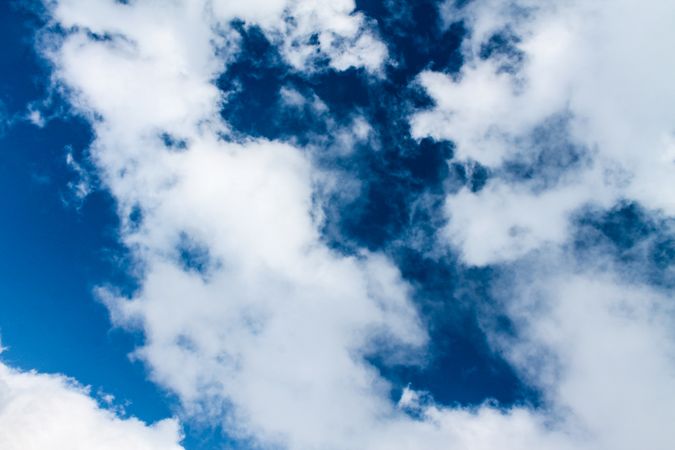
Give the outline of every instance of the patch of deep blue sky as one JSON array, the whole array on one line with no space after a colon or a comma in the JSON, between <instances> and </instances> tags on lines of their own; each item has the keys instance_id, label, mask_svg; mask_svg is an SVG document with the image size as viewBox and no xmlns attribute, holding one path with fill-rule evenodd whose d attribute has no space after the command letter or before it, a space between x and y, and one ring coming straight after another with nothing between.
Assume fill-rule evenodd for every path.
<instances>
[{"instance_id":1,"label":"patch of deep blue sky","mask_svg":"<svg viewBox=\"0 0 675 450\"><path fill-rule=\"evenodd\" d=\"M241 51L218 81L219 88L230 93L221 113L234 129L233 139L249 135L284 140L312 148L319 165L360 182L363 188L357 197L334 195L326 199L324 238L332 247L347 254L364 247L389 254L415 289L415 300L433 339L426 367L390 367L376 353L368 358L394 385L393 399L407 383L430 392L438 402L476 404L492 397L503 404L538 403L537 393L523 385L505 362L488 348L480 324L488 320L509 332L510 325L491 298L491 281L502 267L466 268L451 251L430 258L436 231L444 224L443 197L465 186L478 192L491 176L505 177L516 183L553 182L563 172L577 169L584 161L584 152L564 140L567 117L554 117L522 145L536 152L537 157L516 157L495 174L478 164L452 162L453 143L411 139L408 119L410 113L433 105L414 80L419 71L429 69L454 74L462 67L460 45L467 32L461 21L442 28L436 1L356 1L388 46L391 58L383 77L372 77L362 70L333 71L327 64L311 74L297 72L283 62L278 49L258 28L240 22L233 24L241 37ZM136 285L126 270L128 255L117 240L118 222L111 197L99 188L79 201L68 187L78 176L65 162L68 151L86 168L91 132L86 122L69 113L66 103L48 89L49 69L34 51L35 31L43 25L32 2L0 2L0 35L4 44L0 50L0 104L5 124L0 142L0 327L4 343L12 348L2 357L13 365L49 372L62 372L110 393L126 404L128 412L150 421L169 415L173 400L147 381L143 367L126 358L142 337L110 329L105 308L93 299L92 287L108 283L130 292ZM675 253L671 222L642 210L638 205L625 202L608 211L584 211L578 215L573 249L583 258L600 249L655 284L672 287L672 263ZM363 116L373 128L373 137L344 155L329 150L335 127L348 126L356 116ZM516 70L522 59L515 46L517 39L506 30L490 39L480 54L485 59L499 53L505 70ZM208 251L186 237L177 250L186 267L203 272L208 268ZM49 98L47 112L59 115L40 129L21 119L29 103ZM310 101L316 97L329 107L322 114L308 106L288 107L279 94L281 88L293 89ZM207 430L188 430L187 448L207 448L220 437ZM183 151L189 144L176 135L159 135L169 151Z\"/></svg>"},{"instance_id":2,"label":"patch of deep blue sky","mask_svg":"<svg viewBox=\"0 0 675 450\"><path fill-rule=\"evenodd\" d=\"M34 51L35 31L43 26L37 2L0 2L0 62L0 102L4 127L0 140L0 333L8 349L2 359L15 366L47 372L61 372L116 396L122 404L128 403L129 412L153 421L170 413L165 398L147 379L142 364L129 361L127 355L141 338L119 331L111 331L105 307L93 299L92 290L97 284L108 283L128 289L134 284L124 271L126 253L117 240L118 223L112 199L104 190L96 189L82 201L77 198L68 184L78 182L77 175L66 162L66 155L71 152L76 160L87 166L87 149L92 137L89 125L83 120L68 113L67 104L48 90L49 69ZM46 114L58 116L40 129L25 120L28 104L49 99Z\"/></svg>"}]
</instances>

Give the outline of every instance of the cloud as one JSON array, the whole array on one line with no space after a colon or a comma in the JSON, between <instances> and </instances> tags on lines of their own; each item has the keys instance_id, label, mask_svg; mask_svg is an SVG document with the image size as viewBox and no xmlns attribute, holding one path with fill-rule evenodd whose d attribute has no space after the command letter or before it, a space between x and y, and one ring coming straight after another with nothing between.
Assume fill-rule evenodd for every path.
<instances>
[{"instance_id":1,"label":"cloud","mask_svg":"<svg viewBox=\"0 0 675 450\"><path fill-rule=\"evenodd\" d=\"M568 255L549 254L522 261L505 275L500 296L506 304L509 315L515 322L519 333L516 339L504 337L499 344L510 360L533 384L542 387L548 401L565 414L570 424L584 438L578 445L602 449L629 449L640 447L667 449L675 437L668 424L675 420L675 373L673 324L675 316L669 291L630 281L634 278L620 265L610 263L603 257L591 262L570 260ZM607 263L615 267L608 270Z\"/></svg>"},{"instance_id":2,"label":"cloud","mask_svg":"<svg viewBox=\"0 0 675 450\"><path fill-rule=\"evenodd\" d=\"M475 193L464 191L448 198L447 213L452 221L447 234L468 263L481 265L516 258L541 245L563 242L569 216L585 205L607 207L622 199L637 200L646 207L672 215L675 211L672 194L675 165L673 147L675 91L665 77L673 70L672 61L664 57L675 9L666 2L655 1L640 9L631 0L622 0L609 7L603 2L558 1L545 3L526 1L492 0L473 2L461 10L448 6L447 20L465 19L472 32L462 47L466 63L457 77L434 72L422 72L418 81L437 104L432 109L414 114L411 121L414 136L453 140L457 147L456 159L478 161L494 170L485 192ZM585 154L586 163L541 192L537 183L551 172L536 173L517 184L503 173L513 159L534 167L551 143L547 133L569 142L569 151ZM549 125L564 116L569 130L563 135ZM502 205L493 211L495 219L486 221L481 212L489 203ZM551 227L537 225L543 218Z\"/></svg>"},{"instance_id":3,"label":"cloud","mask_svg":"<svg viewBox=\"0 0 675 450\"><path fill-rule=\"evenodd\" d=\"M607 131L624 123L593 109L585 90L595 92L580 75L596 49L579 46L614 23L600 14L600 27L591 27L573 3L504 15L495 14L512 3L475 1L464 12L475 31L466 45L468 63L458 79L425 71L419 79L438 105L411 118L414 133L455 140L458 158L479 160L492 169L492 180L479 192L460 191L446 199L450 224L444 232L470 265L521 259L521 265L502 276L515 284L495 293L516 325L512 337L485 326L495 345L544 396L545 405L501 407L489 402L474 408L438 406L430 395L409 387L399 401L391 401L391 386L367 360L383 353L390 364L420 364L428 336L412 300L412 289L387 255L358 249L348 256L331 249L321 238L324 203L321 188L341 181L317 168L310 152L288 144L253 138L233 139L219 113L223 98L214 81L238 48L227 25L236 16L265 30L297 70L316 71L314 49L327 56L336 71L359 65L374 72L386 55L350 2L280 2L268 4L231 2L98 2L65 0L50 3L52 18L66 33L52 30L45 53L71 103L90 119L95 138L90 151L102 181L117 201L122 241L133 251L140 289L127 298L110 289L98 290L116 325L142 331L146 341L134 354L146 363L152 380L178 395L188 418L222 426L227 433L269 448L310 449L604 449L667 448L673 401L652 405L660 396L670 399L673 383L667 300L657 289L621 281L613 268L579 273L572 256L555 247L570 242L569 215L589 201L611 206L620 196L631 196L669 212L668 197L648 189L646 169L657 170L663 147L649 147L651 134L666 125L639 130L631 139L648 146L638 159L629 141L617 140ZM475 54L487 37L509 24L520 40L518 47L526 56L521 69L517 57L478 58ZM559 141L556 130L580 157L545 157L540 143ZM520 158L547 175L518 180L507 162ZM366 140L372 130L356 118L354 136ZM635 412L656 411L656 420L631 421ZM598 102L615 102L609 91L600 90ZM286 90L285 100L298 103L298 97ZM624 413L614 393L627 400ZM574 119L550 120L569 112ZM527 283L529 273L537 273L536 283ZM641 368L628 362L644 358ZM617 371L612 383L601 382ZM634 376L646 385L635 386Z\"/></svg>"},{"instance_id":4,"label":"cloud","mask_svg":"<svg viewBox=\"0 0 675 450\"><path fill-rule=\"evenodd\" d=\"M362 67L371 72L377 72L387 57L387 48L378 38L362 13L355 11L355 4L353 0L339 0L328 3L317 0L292 0L269 2L263 2L265 6L254 11L247 7L245 12L238 6L233 7L230 1L222 0L214 3L214 10L218 18L228 20L235 17L251 21L260 25L281 48L283 54L291 65L299 69L307 69L322 58L328 58L330 66L338 70L343 70L353 67Z\"/></svg>"},{"instance_id":5,"label":"cloud","mask_svg":"<svg viewBox=\"0 0 675 450\"><path fill-rule=\"evenodd\" d=\"M387 56L386 47L378 38L362 13L356 12L353 0L337 0L328 4L315 0L286 0L234 2L228 0L173 2L168 5L153 2L142 4L126 4L110 1L92 2L88 5L80 0L48 0L55 18L65 27L84 27L95 33L109 33L108 38L116 34L123 35L129 40L129 52L135 43L140 54L151 45L166 57L172 52L199 49L203 52L210 52L210 45L198 45L199 41L211 33L214 39L219 33L214 33L210 26L217 28L225 35L229 34L229 25L234 20L241 20L248 24L260 27L272 41L280 45L282 53L290 64L299 69L310 69L317 63L326 60L331 67L342 70L352 67L362 67L371 72L378 71ZM209 55L198 53L181 55L192 63ZM182 28L176 14L179 10L187 21ZM149 13L157 20L148 21ZM202 23L205 27L194 26Z\"/></svg>"},{"instance_id":6,"label":"cloud","mask_svg":"<svg viewBox=\"0 0 675 450\"><path fill-rule=\"evenodd\" d=\"M109 10L68 1L53 7L54 17L73 31L60 39L50 56L75 105L91 118L96 139L90 151L103 179L116 198L123 223L123 241L134 250L142 270L142 289L130 300L102 292L117 325L142 327L147 343L136 353L150 365L152 378L177 393L188 411L225 423L226 431L266 442L279 442L301 448L321 446L368 421L376 411L392 412L387 399L387 384L363 359L373 339L389 340L391 348L421 346L427 337L408 298L409 289L394 266L383 255L364 253L350 257L338 255L320 241L320 211L313 189L327 176L313 169L309 156L293 146L261 140L232 143L220 137L228 128L218 117L220 94L212 82L223 62L214 50L220 35L208 10L194 2L156 11L148 2L130 5L106 4ZM165 133L186 143L181 150L166 145ZM130 220L133 212L140 212L140 223ZM323 408L334 403L333 414Z\"/></svg>"},{"instance_id":7,"label":"cloud","mask_svg":"<svg viewBox=\"0 0 675 450\"><path fill-rule=\"evenodd\" d=\"M112 411L102 408L89 395L88 389L63 376L17 371L0 362L0 447L7 450L35 450L47 448L57 450L116 450L121 448L139 450L178 450L184 448L180 445L181 435L178 423L173 419L166 419L149 425L135 418L121 418Z\"/></svg>"}]
</instances>

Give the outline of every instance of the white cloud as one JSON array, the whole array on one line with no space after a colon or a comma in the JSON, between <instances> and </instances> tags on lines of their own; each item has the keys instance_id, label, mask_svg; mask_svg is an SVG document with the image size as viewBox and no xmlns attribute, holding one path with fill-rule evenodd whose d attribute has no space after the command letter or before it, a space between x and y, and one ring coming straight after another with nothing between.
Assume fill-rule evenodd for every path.
<instances>
[{"instance_id":1,"label":"white cloud","mask_svg":"<svg viewBox=\"0 0 675 450\"><path fill-rule=\"evenodd\" d=\"M428 338L409 299L411 289L388 258L374 252L345 257L329 249L320 238L321 212L317 191L323 183L340 183L315 168L306 152L289 145L253 139L234 144L221 139L228 126L219 118L220 94L212 81L225 64L214 48L226 45L225 20L236 14L260 23L269 34L276 30L289 59L305 68L306 48L292 46L295 38L320 30L319 45L338 69L382 58L349 53L372 45L351 2L312 2L274 3L265 12L251 4L214 3L218 19L200 2L137 2L129 4L64 0L53 9L54 19L66 27L80 28L54 43L49 54L58 80L69 89L71 102L89 117L96 137L90 152L104 182L117 201L124 240L134 254L141 287L130 299L100 290L116 325L143 330L147 342L135 354L146 362L154 381L178 394L188 415L223 425L228 433L253 439L263 446L297 449L577 449L596 450L637 448L636 442L648 442L651 449L666 450L669 433L655 428L673 417L668 404L656 405L660 418L633 423L627 411L600 418L617 410L616 398L598 381L608 376L607 368L631 370L617 377L613 390L624 391L630 407L643 412L658 392L671 395L668 324L640 307L641 298L659 306L664 302L649 290L576 275L568 285L569 267L548 273L539 304L525 287L505 296L506 307L517 321L522 338L504 352L548 397L547 410L520 405L506 410L490 404L471 409L438 407L428 396L408 388L398 405L389 399L389 385L363 358L384 348L394 362L417 363ZM567 59L565 26L535 28L523 43L539 73L514 94L510 76L495 75L491 62L473 62L458 84L434 73L421 78L439 102L439 109L415 119L418 133L441 133L442 126L461 134L459 154L499 165L510 153L508 144L567 103L566 96L549 90L570 77L557 63ZM606 168L616 159L601 149L588 170L542 190L526 184L514 186L495 181L477 195L463 191L448 200L452 223L447 233L465 250L465 257L477 264L518 257L546 241L563 242L567 235L565 216L586 200L607 202L636 188L641 172L631 171L633 178L605 183ZM555 379L529 373L537 362L527 359L543 353L570 364ZM491 93L474 106L464 85ZM572 138L590 147L601 147L604 141L592 142L580 127ZM166 148L161 132L186 142L185 149ZM616 349L591 332L606 325ZM277 20L283 10L298 20L289 30ZM543 41L565 47L550 62ZM631 369L621 358L633 362L644 351L648 366ZM364 140L371 132L357 118L353 133ZM485 139L482 126L495 123L496 131ZM648 387L635 387L628 374L643 379ZM447 118L458 117L462 127L448 126ZM331 39L338 36L347 36L348 47ZM594 182L600 192L586 197ZM97 39L82 31L85 27L100 35Z\"/></svg>"},{"instance_id":2,"label":"white cloud","mask_svg":"<svg viewBox=\"0 0 675 450\"><path fill-rule=\"evenodd\" d=\"M418 79L437 104L433 109L413 115L411 122L414 135L453 140L457 145L457 160L472 159L497 170L486 193L460 193L458 198L448 198L451 238L470 264L483 264L516 258L545 243L560 243L567 235L555 231L565 229L570 213L589 203L603 206L622 198L632 199L669 215L675 214L675 162L672 151L672 141L675 128L675 91L667 76L675 69L672 60L663 56L668 53L667 43L673 40L672 21L675 17L675 8L671 2L654 1L639 5L632 0L583 2L571 1L542 2L502 0L473 1L462 12L449 7L448 19L464 17L473 32L463 47L466 63L456 80L440 73L423 72ZM518 186L508 186L513 182L498 175L503 163L523 153L523 142L547 121L560 114L570 116L570 129L565 139L585 151L592 162L541 194L525 182ZM494 55L487 59L479 58L480 50L496 32L516 35L521 41L513 44L524 55L520 65L508 59L514 55ZM477 218L491 200L502 202L488 217ZM542 144L530 147L530 162L536 162ZM509 237L512 229L523 230ZM481 227L480 235L471 227Z\"/></svg>"},{"instance_id":3,"label":"white cloud","mask_svg":"<svg viewBox=\"0 0 675 450\"><path fill-rule=\"evenodd\" d=\"M89 178L89 174L87 170L83 168L81 164L75 160L73 153L72 148L67 148L67 151L65 161L67 165L71 170L76 179L68 183L69 189L76 202L81 202L91 193L92 187L92 183Z\"/></svg>"},{"instance_id":4,"label":"white cloud","mask_svg":"<svg viewBox=\"0 0 675 450\"><path fill-rule=\"evenodd\" d=\"M236 144L223 142L216 133L227 128L218 118L219 93L211 82L221 63L212 45L216 37L209 13L191 3L191 8L160 8L152 3L109 6L110 11L68 1L55 8L55 17L67 26L86 27L99 34L124 34L111 40L96 40L78 30L64 38L50 55L59 78L73 91L72 102L92 118L96 139L92 147L93 158L117 201L126 231L121 238L134 250L143 270L143 289L131 301L104 294L116 324L127 326L140 325L148 341L137 353L150 365L153 379L177 393L190 413L204 412L215 421L229 420L227 430L267 442L285 442L296 448L320 447L371 420L376 411L390 412L385 382L361 360L374 337L391 340L391 347L422 345L426 338L408 298L408 288L390 262L380 255L364 253L354 257L338 256L319 240L320 213L313 199L314 187L324 176L314 171L307 155L294 147L260 140ZM206 248L208 263L204 275L184 268L177 248L187 240L193 248ZM179 151L165 148L160 131L186 140L189 148ZM330 32L357 33L351 19L326 25ZM140 227L127 220L135 209L143 213ZM306 10L312 17L325 13ZM332 414L324 406L335 405ZM307 10L311 3L298 4Z\"/></svg>"},{"instance_id":5,"label":"white cloud","mask_svg":"<svg viewBox=\"0 0 675 450\"><path fill-rule=\"evenodd\" d=\"M675 438L675 432L669 425L675 418L675 336L673 332L675 313L669 293L630 281L633 277L619 268L607 270L607 261L575 263L551 253L522 263L505 281L501 295L519 331L518 339L506 339L501 344L511 361L536 385L543 387L548 400L562 411L568 411L568 420L581 431L592 448L606 449L669 448Z\"/></svg>"},{"instance_id":6,"label":"white cloud","mask_svg":"<svg viewBox=\"0 0 675 450\"><path fill-rule=\"evenodd\" d=\"M289 106L299 108L303 107L307 102L307 100L301 93L296 90L292 88L282 87L279 92L281 100L283 101L283 103Z\"/></svg>"},{"instance_id":7,"label":"white cloud","mask_svg":"<svg viewBox=\"0 0 675 450\"><path fill-rule=\"evenodd\" d=\"M318 57L323 56L328 58L330 65L338 70L343 70L353 67L362 67L371 72L377 71L387 57L386 47L377 37L361 12L355 12L355 4L353 0L340 0L328 2L317 0L257 0L249 2L235 2L228 0L215 0L213 4L214 13L221 22L228 22L235 17L260 26L272 40L281 46L282 52L290 64L299 69L310 69Z\"/></svg>"},{"instance_id":8,"label":"white cloud","mask_svg":"<svg viewBox=\"0 0 675 450\"><path fill-rule=\"evenodd\" d=\"M88 390L71 379L58 375L50 375L33 372L20 372L0 363L0 448L7 450L40 450L44 449L63 450L180 450L181 433L177 422L171 418L149 425L135 418L120 418L114 412L102 408L89 395Z\"/></svg>"},{"instance_id":9,"label":"white cloud","mask_svg":"<svg viewBox=\"0 0 675 450\"><path fill-rule=\"evenodd\" d=\"M39 110L35 110L29 109L27 116L28 121L34 125L39 128L43 128L46 124L46 120L42 114Z\"/></svg>"},{"instance_id":10,"label":"white cloud","mask_svg":"<svg viewBox=\"0 0 675 450\"><path fill-rule=\"evenodd\" d=\"M451 219L441 235L460 247L462 258L470 264L483 265L516 259L526 253L540 247L545 243L563 243L569 235L568 217L588 196L587 185L572 183L562 188L549 190L539 193L533 193L527 187L511 186L505 183L490 182L484 189L475 194L465 188L456 194L449 196L446 202L446 210Z\"/></svg>"},{"instance_id":11,"label":"white cloud","mask_svg":"<svg viewBox=\"0 0 675 450\"><path fill-rule=\"evenodd\" d=\"M142 205L145 217L141 230L128 236L128 241L141 248L145 266L143 290L132 300L108 298L107 302L118 325L140 323L148 340L138 354L151 365L154 379L178 393L190 410L222 414L220 402L232 402L237 426L261 439L289 441L294 448L319 447L365 422L375 410L386 409L385 383L360 360L372 337L393 338L392 345L421 345L425 338L406 295L408 289L391 263L381 256L365 254L354 258L339 257L320 243L312 213L310 165L295 148L271 143L250 143L244 146L195 141L189 151L169 156L163 169L172 174L172 184L152 199L133 188L134 201ZM174 249L182 232L207 249L214 266L202 275L182 269ZM341 417L343 411L354 411L340 420L323 408L330 403Z\"/></svg>"},{"instance_id":12,"label":"white cloud","mask_svg":"<svg viewBox=\"0 0 675 450\"><path fill-rule=\"evenodd\" d=\"M672 40L675 9L670 2L587 2L565 1L546 2L489 0L472 2L462 12L449 7L448 21L463 16L472 31L463 48L467 63L457 78L427 71L418 78L437 105L412 117L411 122L415 135L454 140L457 145L457 160L476 160L492 169L492 179L476 194L465 189L448 196L445 208L450 222L442 235L458 249L466 263L476 265L517 261L504 277L503 285L495 292L515 326L515 336L495 338L495 344L532 384L540 388L560 429L566 430L563 448L621 449L644 448L669 448L675 438L667 425L675 419L675 382L673 312L669 293L637 283L634 275L602 258L595 265L580 264L555 248L570 241L570 218L587 204L608 208L625 198L672 218L675 161L671 152L675 118L675 93L665 76L674 67L664 46ZM537 166L546 152L565 152L558 145L563 140L582 154L579 165L555 165L524 181L508 175L504 162L516 160ZM524 58L519 63L513 54L479 58L481 48L495 32L516 34L521 40L514 43ZM563 135L548 126L559 116L569 117L570 126ZM556 448L550 443L521 448Z\"/></svg>"}]
</instances>

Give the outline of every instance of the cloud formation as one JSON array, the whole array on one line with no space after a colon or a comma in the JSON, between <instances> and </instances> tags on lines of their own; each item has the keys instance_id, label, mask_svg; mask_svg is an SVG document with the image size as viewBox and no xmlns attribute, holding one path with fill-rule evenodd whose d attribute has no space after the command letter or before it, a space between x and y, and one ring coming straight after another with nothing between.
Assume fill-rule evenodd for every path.
<instances>
[{"instance_id":1,"label":"cloud formation","mask_svg":"<svg viewBox=\"0 0 675 450\"><path fill-rule=\"evenodd\" d=\"M175 419L165 419L149 426L136 418L121 418L113 411L100 407L94 399L89 396L88 390L70 379L62 376L18 371L0 362L0 448L8 450L38 450L47 448L57 450L117 450L123 448L132 450L182 450L180 427Z\"/></svg>"},{"instance_id":2,"label":"cloud formation","mask_svg":"<svg viewBox=\"0 0 675 450\"><path fill-rule=\"evenodd\" d=\"M616 1L610 8L605 2L492 0L472 2L464 9L446 8L447 20L465 20L471 31L462 48L466 63L456 78L436 72L422 72L418 80L437 104L431 109L412 116L413 135L453 140L457 147L457 159L477 161L493 170L494 175L481 193L462 192L447 199L447 211L450 221L446 236L461 249L466 262L479 265L512 260L546 243L564 243L570 216L584 206L608 208L620 200L636 200L646 207L671 215L675 212L673 198L675 161L673 138L675 92L667 79L674 67L666 55L675 9L666 2L654 1L641 9L631 0ZM518 184L508 177L509 164L516 162L530 167L532 174ZM498 220L485 220L485 214L498 216ZM556 140L555 159L549 154ZM542 180L549 180L550 185L541 187Z\"/></svg>"},{"instance_id":3,"label":"cloud formation","mask_svg":"<svg viewBox=\"0 0 675 450\"><path fill-rule=\"evenodd\" d=\"M587 204L606 209L625 197L672 216L672 196L662 189L672 185L672 101L652 110L654 97L670 98L664 70L632 69L613 48L643 44L667 45L653 36L666 31L671 8L659 2L631 17L631 26L645 25L645 33L628 42L621 31L632 2L621 1L616 8L562 1L543 6L528 2L474 1L461 10L445 7L449 21L462 17L471 29L464 48L466 63L458 77L423 71L418 80L437 104L411 117L413 134L455 141L457 160L475 160L491 169L491 179L479 192L462 190L447 197L448 226L438 235L459 251L467 266L517 261L498 272L506 285L494 293L516 328L509 336L485 325L494 345L532 386L542 391L544 406L516 405L508 408L490 403L470 408L437 405L429 394L408 387L399 399L391 400L391 386L367 359L379 354L390 364L419 364L429 338L412 300L412 288L388 256L363 249L347 256L329 247L321 237L324 203L321 188L342 181L319 169L310 152L289 144L254 138L234 139L219 110L225 96L214 83L238 49L230 24L236 17L265 31L295 70L312 72L327 60L333 71L359 67L377 77L388 51L352 2L199 2L129 2L66 0L48 2L54 28L45 35L43 51L53 64L55 78L76 109L90 119L95 138L89 151L104 183L117 201L122 241L132 250L141 287L128 299L111 289L99 291L116 325L143 331L146 343L135 354L147 363L152 380L178 394L189 420L198 417L265 448L314 449L631 449L643 447L666 450L673 437L667 426L675 420L671 310L666 292L625 278L621 264L586 268L566 246L571 241L571 215ZM535 172L525 180L513 176L514 168L524 165ZM663 19L647 29L645 20L653 14ZM289 89L284 98L295 105L301 101ZM635 420L636 412L651 411L643 420ZM655 62L641 53L644 65ZM627 95L613 95L621 87Z\"/></svg>"}]
</instances>

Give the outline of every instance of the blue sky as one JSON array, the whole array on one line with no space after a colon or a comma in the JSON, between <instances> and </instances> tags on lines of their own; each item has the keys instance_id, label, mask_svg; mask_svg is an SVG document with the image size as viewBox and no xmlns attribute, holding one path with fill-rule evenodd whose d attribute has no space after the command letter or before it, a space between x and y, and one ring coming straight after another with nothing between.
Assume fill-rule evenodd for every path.
<instances>
[{"instance_id":1,"label":"blue sky","mask_svg":"<svg viewBox=\"0 0 675 450\"><path fill-rule=\"evenodd\" d=\"M112 393L130 391L130 395L140 395L145 399L132 407L144 409L151 417L165 409L151 385L146 382L141 368L129 363L126 354L133 346L133 337L111 331L105 308L92 297L92 290L97 284L116 280L127 282L126 277L115 260L124 257L124 250L116 239L117 220L114 211L114 202L105 191L99 190L82 202L77 201L67 186L75 178L65 159L66 153L82 154L91 141L90 129L85 122L75 117L56 118L43 128L36 128L24 119L27 105L45 98L49 86L46 63L37 56L34 46L35 26L41 23L38 17L16 5L5 3L2 8L4 42L12 43L3 47L2 100L6 116L11 121L2 136L3 209L6 213L2 222L2 278L2 336L9 349L4 358L20 367L52 372L63 372L94 386L99 385Z\"/></svg>"},{"instance_id":2,"label":"blue sky","mask_svg":"<svg viewBox=\"0 0 675 450\"><path fill-rule=\"evenodd\" d=\"M634 2L622 0L610 10L601 2L511 0L433 1L338 1L327 5L312 0L131 2L52 0L3 2L0 6L3 69L0 73L0 320L0 448L63 448L216 449L220 448L371 449L581 448L590 450L670 447L675 437L665 424L675 417L675 384L672 355L675 177L675 93L668 76L675 67L664 58L675 7L653 0L636 12Z\"/></svg>"}]
</instances>

